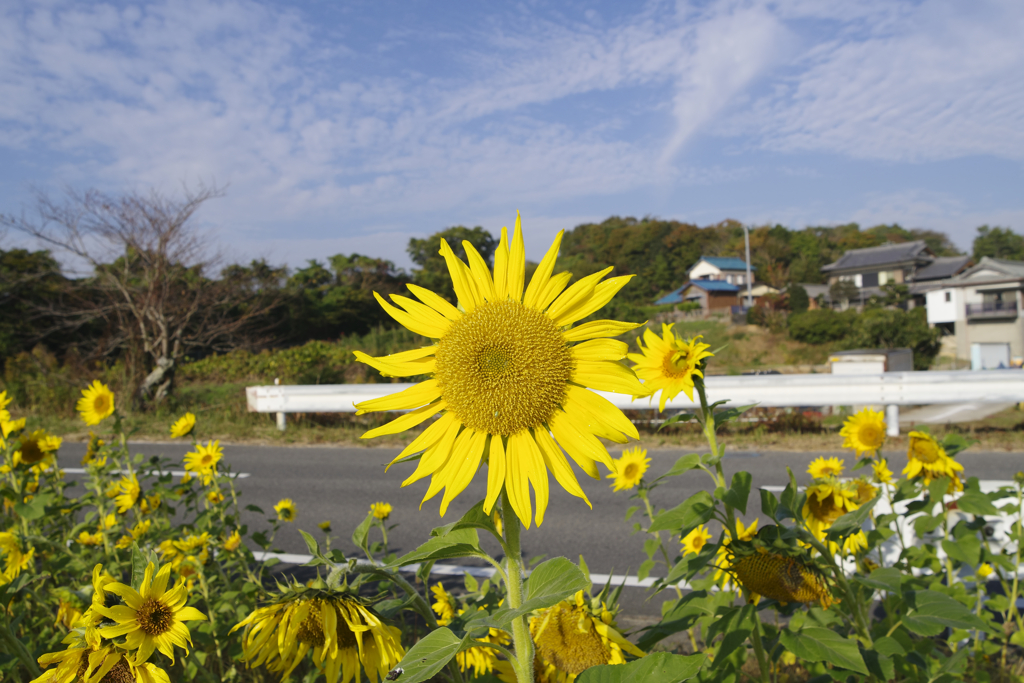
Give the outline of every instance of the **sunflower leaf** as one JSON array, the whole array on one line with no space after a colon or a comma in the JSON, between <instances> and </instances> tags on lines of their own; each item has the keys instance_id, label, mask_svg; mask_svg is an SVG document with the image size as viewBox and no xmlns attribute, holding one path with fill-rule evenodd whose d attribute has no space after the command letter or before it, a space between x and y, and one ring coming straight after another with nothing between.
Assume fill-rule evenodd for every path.
<instances>
[{"instance_id":1,"label":"sunflower leaf","mask_svg":"<svg viewBox=\"0 0 1024 683\"><path fill-rule=\"evenodd\" d=\"M735 509L740 510L745 516L752 480L752 475L748 472L741 471L733 475L730 488L720 496L721 500Z\"/></svg>"},{"instance_id":2,"label":"sunflower leaf","mask_svg":"<svg viewBox=\"0 0 1024 683\"><path fill-rule=\"evenodd\" d=\"M398 683L420 683L433 677L460 651L467 645L470 637L459 638L450 629L441 627L433 631L416 643L406 654L401 661L388 675Z\"/></svg>"},{"instance_id":3,"label":"sunflower leaf","mask_svg":"<svg viewBox=\"0 0 1024 683\"><path fill-rule=\"evenodd\" d=\"M796 632L787 628L782 631L780 639L782 646L799 658L809 662L829 662L836 667L868 675L868 670L855 640L844 637L834 631L825 628L811 627Z\"/></svg>"},{"instance_id":4,"label":"sunflower leaf","mask_svg":"<svg viewBox=\"0 0 1024 683\"><path fill-rule=\"evenodd\" d=\"M137 591L140 590L148 563L137 543L133 541L131 550L132 566L132 570L131 587Z\"/></svg>"},{"instance_id":5,"label":"sunflower leaf","mask_svg":"<svg viewBox=\"0 0 1024 683\"><path fill-rule=\"evenodd\" d=\"M474 528L487 530L497 537L501 538L501 534L499 534L491 516L483 511L483 507L485 501L481 500L464 514L462 518L455 522L439 527L434 528L431 532L431 536L438 537L443 537L455 530Z\"/></svg>"},{"instance_id":6,"label":"sunflower leaf","mask_svg":"<svg viewBox=\"0 0 1024 683\"><path fill-rule=\"evenodd\" d=\"M367 516L356 528L353 532L352 539L353 543L358 547L366 551L366 549L370 526L374 520L374 516L372 510Z\"/></svg>"},{"instance_id":7,"label":"sunflower leaf","mask_svg":"<svg viewBox=\"0 0 1024 683\"><path fill-rule=\"evenodd\" d=\"M648 530L650 532L665 530L677 531L683 529L691 529L710 520L714 510L714 501L708 491L700 491L679 505L672 509L657 515Z\"/></svg>"},{"instance_id":8,"label":"sunflower leaf","mask_svg":"<svg viewBox=\"0 0 1024 683\"><path fill-rule=\"evenodd\" d=\"M910 631L923 636L936 636L946 628L977 629L987 632L991 631L988 625L960 602L942 593L931 590L904 592L903 599L913 611L903 617L904 624Z\"/></svg>"},{"instance_id":9,"label":"sunflower leaf","mask_svg":"<svg viewBox=\"0 0 1024 683\"><path fill-rule=\"evenodd\" d=\"M881 494L875 496L872 500L862 505L855 510L845 514L838 518L829 529L828 534L829 540L835 541L845 537L859 530L880 498Z\"/></svg>"},{"instance_id":10,"label":"sunflower leaf","mask_svg":"<svg viewBox=\"0 0 1024 683\"><path fill-rule=\"evenodd\" d=\"M713 616L716 605L705 590L689 592L678 600L662 618L660 622L652 626L648 627L637 643L639 648L646 651L665 638L678 632L685 631L693 626L699 618Z\"/></svg>"},{"instance_id":11,"label":"sunflower leaf","mask_svg":"<svg viewBox=\"0 0 1024 683\"><path fill-rule=\"evenodd\" d=\"M677 476L685 473L696 468L700 467L700 454L692 453L683 456L677 460L671 469L656 479L656 482L668 477Z\"/></svg>"},{"instance_id":12,"label":"sunflower leaf","mask_svg":"<svg viewBox=\"0 0 1024 683\"><path fill-rule=\"evenodd\" d=\"M460 529L449 532L446 536L434 537L414 550L391 563L392 568L414 563L471 556L482 556L483 552L480 547L478 534L476 529Z\"/></svg>"},{"instance_id":13,"label":"sunflower leaf","mask_svg":"<svg viewBox=\"0 0 1024 683\"><path fill-rule=\"evenodd\" d=\"M536 610L552 606L580 591L588 588L590 581L580 568L564 557L557 557L544 562L533 571L526 583L524 591L524 600L518 609L500 609L492 615L493 621L503 629L517 618Z\"/></svg>"},{"instance_id":14,"label":"sunflower leaf","mask_svg":"<svg viewBox=\"0 0 1024 683\"><path fill-rule=\"evenodd\" d=\"M658 428L658 431L679 422L685 422L698 417L692 413L679 413L664 420Z\"/></svg>"},{"instance_id":15,"label":"sunflower leaf","mask_svg":"<svg viewBox=\"0 0 1024 683\"><path fill-rule=\"evenodd\" d=\"M697 654L688 656L659 652L625 664L603 665L594 666L587 669L577 677L577 683L675 683L693 678L699 673L706 659L706 654Z\"/></svg>"}]
</instances>

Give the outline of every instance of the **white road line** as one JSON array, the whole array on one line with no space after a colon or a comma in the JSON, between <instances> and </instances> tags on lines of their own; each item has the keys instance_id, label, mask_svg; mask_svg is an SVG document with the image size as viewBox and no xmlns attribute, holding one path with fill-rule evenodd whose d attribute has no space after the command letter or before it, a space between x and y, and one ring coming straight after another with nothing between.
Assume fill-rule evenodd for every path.
<instances>
[{"instance_id":1,"label":"white road line","mask_svg":"<svg viewBox=\"0 0 1024 683\"><path fill-rule=\"evenodd\" d=\"M658 579L654 577L648 577L642 580L634 576L592 573L589 578L597 586L603 586L609 582L613 588L623 584L627 587L650 588ZM468 574L477 578L490 578L494 575L496 570L492 567L482 567L439 564L435 564L431 570L431 574L447 576ZM256 551L254 555L255 559L261 562L274 557L284 563L302 565L312 560L312 555ZM399 568L399 571L413 573L419 572L421 564L411 564ZM357 564L368 564L368 560L357 560ZM689 588L685 582L679 584L681 588Z\"/></svg>"},{"instance_id":2,"label":"white road line","mask_svg":"<svg viewBox=\"0 0 1024 683\"><path fill-rule=\"evenodd\" d=\"M83 468L60 468L65 472L71 474L85 474L86 470ZM182 470L170 470L162 472L165 474L170 474L177 477L182 477L187 473ZM231 473L226 475L233 478L243 479L250 477L250 473ZM123 474L123 470L112 470L112 473L117 474ZM193 476L198 476L193 473Z\"/></svg>"}]
</instances>

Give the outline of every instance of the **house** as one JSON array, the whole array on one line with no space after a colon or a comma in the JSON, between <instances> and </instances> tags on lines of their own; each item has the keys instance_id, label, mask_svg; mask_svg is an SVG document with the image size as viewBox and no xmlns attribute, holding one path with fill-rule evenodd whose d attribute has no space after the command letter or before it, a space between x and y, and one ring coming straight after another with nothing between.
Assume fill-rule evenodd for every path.
<instances>
[{"instance_id":1,"label":"house","mask_svg":"<svg viewBox=\"0 0 1024 683\"><path fill-rule=\"evenodd\" d=\"M829 286L843 280L853 282L861 291L863 298L881 293L880 287L886 284L903 284L912 281L917 271L924 268L936 259L923 240L909 242L849 250L837 261L822 267L821 271L827 275Z\"/></svg>"},{"instance_id":2,"label":"house","mask_svg":"<svg viewBox=\"0 0 1024 683\"><path fill-rule=\"evenodd\" d=\"M707 280L724 282L735 285L746 285L746 277L747 268L746 263L743 259L735 257L714 257L702 256L698 261L688 272L689 281ZM756 267L751 265L752 278Z\"/></svg>"},{"instance_id":3,"label":"house","mask_svg":"<svg viewBox=\"0 0 1024 683\"><path fill-rule=\"evenodd\" d=\"M707 279L690 280L679 288L655 301L655 305L677 304L685 302L698 302L705 313L727 313L731 312L732 307L738 305L740 288L736 285L726 281Z\"/></svg>"},{"instance_id":4,"label":"house","mask_svg":"<svg viewBox=\"0 0 1024 683\"><path fill-rule=\"evenodd\" d=\"M1024 306L1024 262L983 257L980 262L966 269L925 294L929 324L939 327L954 337L957 359L972 359L972 365L986 366L986 361L973 362L981 358L1002 356L1011 362L1003 365L1018 364L1024 356L1024 318L1019 314Z\"/></svg>"}]
</instances>

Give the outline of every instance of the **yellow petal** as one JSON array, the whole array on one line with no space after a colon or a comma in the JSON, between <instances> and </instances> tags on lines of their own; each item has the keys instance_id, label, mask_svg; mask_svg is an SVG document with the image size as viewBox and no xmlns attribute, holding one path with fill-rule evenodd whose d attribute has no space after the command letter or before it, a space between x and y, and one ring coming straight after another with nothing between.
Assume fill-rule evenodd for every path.
<instances>
[{"instance_id":1,"label":"yellow petal","mask_svg":"<svg viewBox=\"0 0 1024 683\"><path fill-rule=\"evenodd\" d=\"M525 250L520 216L518 210L513 237L510 246L508 268L506 277L508 297L514 301L521 302L523 298L523 291L525 275Z\"/></svg>"},{"instance_id":2,"label":"yellow petal","mask_svg":"<svg viewBox=\"0 0 1024 683\"><path fill-rule=\"evenodd\" d=\"M525 440L533 440L527 432L523 431L509 436L507 445L505 487L515 514L525 527L529 529L532 519L532 507L529 492L529 481L528 476L522 463L527 458Z\"/></svg>"},{"instance_id":3,"label":"yellow petal","mask_svg":"<svg viewBox=\"0 0 1024 683\"><path fill-rule=\"evenodd\" d=\"M572 278L572 273L568 272L563 272L552 276L537 300L536 308L543 311L565 288L569 283Z\"/></svg>"},{"instance_id":4,"label":"yellow petal","mask_svg":"<svg viewBox=\"0 0 1024 683\"><path fill-rule=\"evenodd\" d=\"M458 421L453 413L448 412L438 418L435 422L430 425L418 436L395 458L390 462L385 471L392 465L407 456L427 449L441 439L453 421Z\"/></svg>"},{"instance_id":5,"label":"yellow petal","mask_svg":"<svg viewBox=\"0 0 1024 683\"><path fill-rule=\"evenodd\" d=\"M504 484L506 470L505 453L501 435L492 435L490 441L488 467L488 485L483 509L485 513L490 513L499 495Z\"/></svg>"},{"instance_id":6,"label":"yellow petal","mask_svg":"<svg viewBox=\"0 0 1024 683\"><path fill-rule=\"evenodd\" d=\"M616 430L626 435L638 440L639 435L635 427L621 411L606 399L584 388L568 385L567 390L567 399L574 401L581 405L598 420ZM566 411L571 413L571 409Z\"/></svg>"},{"instance_id":7,"label":"yellow petal","mask_svg":"<svg viewBox=\"0 0 1024 683\"><path fill-rule=\"evenodd\" d=\"M589 297L571 308L568 308L556 318L556 324L563 326L569 325L592 314L610 302L620 289L632 279L634 275L626 275L613 278L598 284Z\"/></svg>"},{"instance_id":8,"label":"yellow petal","mask_svg":"<svg viewBox=\"0 0 1024 683\"><path fill-rule=\"evenodd\" d=\"M482 294L485 299L492 301L496 300L495 287L490 272L486 263L474 246L468 240L464 240L463 245L469 264L470 271L476 284L478 292Z\"/></svg>"},{"instance_id":9,"label":"yellow petal","mask_svg":"<svg viewBox=\"0 0 1024 683\"><path fill-rule=\"evenodd\" d=\"M402 483L403 487L413 483L439 470L447 460L451 453L452 448L462 426L460 422L452 414L452 419L448 423L447 427L442 437L424 453L417 465L417 469ZM450 413L443 417L448 417Z\"/></svg>"},{"instance_id":10,"label":"yellow petal","mask_svg":"<svg viewBox=\"0 0 1024 683\"><path fill-rule=\"evenodd\" d=\"M533 487L536 507L535 520L538 527L542 524L544 519L549 497L549 485L547 468L545 467L543 457L533 436L527 432L527 437L524 442L528 456L524 463L530 482Z\"/></svg>"},{"instance_id":11,"label":"yellow petal","mask_svg":"<svg viewBox=\"0 0 1024 683\"><path fill-rule=\"evenodd\" d=\"M440 511L441 517L446 513L449 503L469 485L479 467L488 434L483 431L470 430L472 434L469 444L463 451L457 452L455 460L446 464L446 472L451 468L451 475L446 477L445 494L442 500Z\"/></svg>"},{"instance_id":12,"label":"yellow petal","mask_svg":"<svg viewBox=\"0 0 1024 683\"><path fill-rule=\"evenodd\" d=\"M495 295L498 300L505 300L508 295L507 278L509 255L507 233L507 228L502 226L499 244L494 256L494 268L493 279Z\"/></svg>"},{"instance_id":13,"label":"yellow petal","mask_svg":"<svg viewBox=\"0 0 1024 683\"><path fill-rule=\"evenodd\" d=\"M580 486L576 477L561 450L546 429L540 428L535 430L534 435L545 465L554 475L558 483L568 492L572 495L583 499L592 510L592 505Z\"/></svg>"},{"instance_id":14,"label":"yellow petal","mask_svg":"<svg viewBox=\"0 0 1024 683\"><path fill-rule=\"evenodd\" d=\"M455 471L457 471L472 442L474 431L467 428L458 435L448 455L441 466L435 469L428 489L421 502L420 507L428 500L434 496L450 483Z\"/></svg>"},{"instance_id":15,"label":"yellow petal","mask_svg":"<svg viewBox=\"0 0 1024 683\"><path fill-rule=\"evenodd\" d=\"M445 299L431 290L409 283L407 287L420 301L429 306L449 320L454 322L460 319L463 315L458 309Z\"/></svg>"},{"instance_id":16,"label":"yellow petal","mask_svg":"<svg viewBox=\"0 0 1024 683\"><path fill-rule=\"evenodd\" d=\"M405 414L390 422L377 428L371 430L363 434L361 438L365 439L374 438L378 436L398 433L406 430L419 424L446 407L446 403L442 400L437 402Z\"/></svg>"},{"instance_id":17,"label":"yellow petal","mask_svg":"<svg viewBox=\"0 0 1024 683\"><path fill-rule=\"evenodd\" d=\"M551 306L548 310L548 315L557 322L561 316L589 299L600 280L614 268L608 267L602 270L582 278L569 287Z\"/></svg>"},{"instance_id":18,"label":"yellow petal","mask_svg":"<svg viewBox=\"0 0 1024 683\"><path fill-rule=\"evenodd\" d=\"M441 393L436 379L428 379L400 392L383 397L364 401L354 405L357 409L356 415L360 415L371 412L391 410L406 410L419 407L440 397Z\"/></svg>"},{"instance_id":19,"label":"yellow petal","mask_svg":"<svg viewBox=\"0 0 1024 683\"><path fill-rule=\"evenodd\" d=\"M606 449L596 437L589 433L583 432L563 411L558 410L549 421L549 426L557 441L573 459L593 480L601 478L594 461L599 461L610 467L612 461Z\"/></svg>"},{"instance_id":20,"label":"yellow petal","mask_svg":"<svg viewBox=\"0 0 1024 683\"><path fill-rule=\"evenodd\" d=\"M469 269L454 253L446 241L442 238L440 253L446 261L455 291L463 310L467 313L472 312L475 308L483 303L483 298L478 292Z\"/></svg>"},{"instance_id":21,"label":"yellow petal","mask_svg":"<svg viewBox=\"0 0 1024 683\"><path fill-rule=\"evenodd\" d=\"M640 323L631 323L609 320L598 320L582 324L563 333L564 338L569 342L577 342L602 337L616 337L646 324L646 322Z\"/></svg>"},{"instance_id":22,"label":"yellow petal","mask_svg":"<svg viewBox=\"0 0 1024 683\"><path fill-rule=\"evenodd\" d=\"M613 392L637 396L645 396L648 392L636 377L635 373L626 366L616 361L600 361L578 360L573 375L573 381L596 390Z\"/></svg>"},{"instance_id":23,"label":"yellow petal","mask_svg":"<svg viewBox=\"0 0 1024 683\"><path fill-rule=\"evenodd\" d=\"M392 294L391 299L405 310L411 315L421 321L425 324L429 323L432 328L442 332L440 336L444 336L450 328L452 320L442 314L431 306L398 294Z\"/></svg>"},{"instance_id":24,"label":"yellow petal","mask_svg":"<svg viewBox=\"0 0 1024 683\"><path fill-rule=\"evenodd\" d=\"M357 360L374 368L386 376L395 377L406 377L434 373L436 368L436 362L433 356L419 358L415 360L403 361L393 361L391 356L374 358L360 351L354 351ZM436 347L426 347L431 349L431 355ZM397 356L403 354L393 354Z\"/></svg>"},{"instance_id":25,"label":"yellow petal","mask_svg":"<svg viewBox=\"0 0 1024 683\"><path fill-rule=\"evenodd\" d=\"M375 291L374 296L378 302L391 317L408 329L423 336L433 338L440 338L446 334L449 323L437 324L435 318L443 320L441 316L421 304L416 304L431 311L431 317L416 315L402 310L390 304ZM405 298L391 295L395 298Z\"/></svg>"},{"instance_id":26,"label":"yellow petal","mask_svg":"<svg viewBox=\"0 0 1024 683\"><path fill-rule=\"evenodd\" d=\"M573 346L571 350L574 358L580 361L611 361L620 360L628 355L628 344L619 340L605 338L601 338L584 342Z\"/></svg>"},{"instance_id":27,"label":"yellow petal","mask_svg":"<svg viewBox=\"0 0 1024 683\"><path fill-rule=\"evenodd\" d=\"M547 285L555 264L564 231L560 231L548 251L535 271L527 288L523 303L530 308L539 308L538 302Z\"/></svg>"}]
</instances>

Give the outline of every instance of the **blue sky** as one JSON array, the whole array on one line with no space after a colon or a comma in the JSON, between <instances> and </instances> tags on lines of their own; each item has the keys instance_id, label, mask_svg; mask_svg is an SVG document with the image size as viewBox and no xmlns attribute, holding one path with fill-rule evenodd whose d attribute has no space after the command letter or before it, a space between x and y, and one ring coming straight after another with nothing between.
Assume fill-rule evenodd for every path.
<instances>
[{"instance_id":1,"label":"blue sky","mask_svg":"<svg viewBox=\"0 0 1024 683\"><path fill-rule=\"evenodd\" d=\"M615 215L649 215L707 224L725 219L789 225L891 222L946 231L965 250L982 223L1024 229L1024 4L1018 0L857 1L580 2L461 3L426 0L280 3L243 0L134 3L33 0L5 2L0 10L0 213L17 213L32 206L32 189L178 190L205 182L226 186L226 196L209 203L199 216L230 262L265 256L272 262L301 265L305 259L352 251L389 258L407 267L406 242L453 224L482 225L495 233L522 211L529 255L538 259L557 230Z\"/></svg>"}]
</instances>

